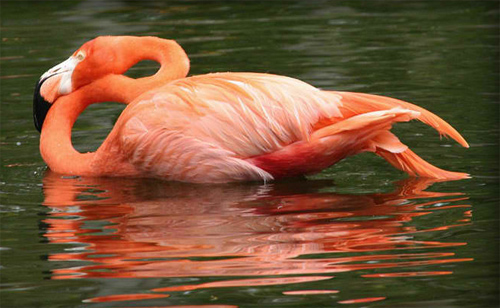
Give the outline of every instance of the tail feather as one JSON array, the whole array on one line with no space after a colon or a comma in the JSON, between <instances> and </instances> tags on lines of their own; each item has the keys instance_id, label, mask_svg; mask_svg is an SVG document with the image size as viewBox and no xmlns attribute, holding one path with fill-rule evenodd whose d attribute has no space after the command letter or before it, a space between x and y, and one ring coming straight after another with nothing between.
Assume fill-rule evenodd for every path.
<instances>
[{"instance_id":1,"label":"tail feather","mask_svg":"<svg viewBox=\"0 0 500 308\"><path fill-rule=\"evenodd\" d=\"M469 146L465 139L448 123L436 115L418 106L397 99L369 94L348 92L333 92L342 96L343 106L339 108L343 114L348 117L359 114L380 110L384 110L399 107L419 112L421 114L417 119L435 129L442 135L451 137L464 147L468 148Z\"/></svg>"},{"instance_id":2,"label":"tail feather","mask_svg":"<svg viewBox=\"0 0 500 308\"><path fill-rule=\"evenodd\" d=\"M337 125L333 125L319 130L314 134L323 135L331 133L334 127L340 127L355 128L350 122L362 120L366 132L370 132L370 138L364 150L372 152L382 157L395 167L413 176L437 179L460 179L469 178L468 174L464 173L447 171L434 166L422 159L405 145L394 135L390 131L390 125L386 126L374 125L378 122L388 121L392 123L417 119L437 130L442 135L449 136L465 147L470 147L465 140L453 127L436 115L418 106L399 100L387 97L367 94L346 92L334 92L342 97L342 105L340 109L346 119ZM393 115L394 119L386 119L389 115ZM406 117L401 116L406 113ZM368 116L370 120L364 118Z\"/></svg>"},{"instance_id":3,"label":"tail feather","mask_svg":"<svg viewBox=\"0 0 500 308\"><path fill-rule=\"evenodd\" d=\"M248 161L271 174L275 179L290 176L315 173L349 156L364 152L373 152L386 160L395 167L411 175L438 180L466 179L469 175L464 173L447 171L434 166L425 161L412 151L389 131L394 123L418 119L434 128L444 135L449 135L467 148L467 143L458 132L442 119L423 108L398 100L384 97L356 93L334 92L337 96L341 94L342 98L339 108L342 113L343 118L332 118L319 123L307 140L293 143L275 152L249 158Z\"/></svg>"},{"instance_id":4,"label":"tail feather","mask_svg":"<svg viewBox=\"0 0 500 308\"><path fill-rule=\"evenodd\" d=\"M374 132L382 130L389 130L393 123L409 121L418 117L419 113L411 110L399 108L391 108L393 109L368 112L354 116L332 125L324 127L316 131L311 135L311 139L318 139L338 134L344 132L351 132L359 130L365 130L363 134L367 134L367 132Z\"/></svg>"},{"instance_id":5,"label":"tail feather","mask_svg":"<svg viewBox=\"0 0 500 308\"><path fill-rule=\"evenodd\" d=\"M369 149L386 160L396 168L405 172L412 176L417 176L436 179L446 179L448 180L469 178L468 174L464 173L447 171L434 166L422 159L405 145L393 134L389 130L384 130L379 133L373 138L370 141L370 145Z\"/></svg>"},{"instance_id":6,"label":"tail feather","mask_svg":"<svg viewBox=\"0 0 500 308\"><path fill-rule=\"evenodd\" d=\"M383 158L396 168L405 172L412 176L418 176L427 178L442 179L446 179L448 180L469 178L470 176L466 173L447 171L434 166L427 162L421 158L411 150L407 149L400 153L395 153L379 148L374 152Z\"/></svg>"}]
</instances>

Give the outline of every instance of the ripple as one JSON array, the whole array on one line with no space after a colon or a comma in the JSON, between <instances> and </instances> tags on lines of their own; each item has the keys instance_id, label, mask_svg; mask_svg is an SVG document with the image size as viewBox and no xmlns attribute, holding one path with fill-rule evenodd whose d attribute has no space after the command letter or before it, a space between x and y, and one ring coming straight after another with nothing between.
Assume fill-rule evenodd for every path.
<instances>
[{"instance_id":1,"label":"ripple","mask_svg":"<svg viewBox=\"0 0 500 308\"><path fill-rule=\"evenodd\" d=\"M166 294L120 294L118 295L113 295L96 297L89 299L82 301L84 302L93 303L114 302L120 301L124 301L145 300L146 299L165 298L170 296Z\"/></svg>"},{"instance_id":2,"label":"ripple","mask_svg":"<svg viewBox=\"0 0 500 308\"><path fill-rule=\"evenodd\" d=\"M472 257L456 257L450 248L464 246L467 242L438 241L425 239L422 234L452 229L466 224L472 213L466 203L468 197L459 192L439 192L426 190L436 182L428 179L409 179L395 183L393 192L355 195L324 192L325 187L331 187L330 182L316 181L279 183L264 185L241 184L237 185L198 185L162 182L149 180L62 177L48 171L44 179L44 205L51 209L43 222L48 226L44 236L50 243L79 245L74 248L52 253L48 256L48 261L68 263L67 267L53 269L51 279L56 280L102 278L165 278L218 277L216 281L193 284L170 284L150 290L156 292L180 292L217 288L234 288L297 284L302 286L348 272L365 271L359 278L384 279L391 277L413 277L443 275L454 275L451 271L424 270L431 266L472 261ZM459 211L455 221L432 220L434 224L419 228L412 223L424 217L428 219L447 211ZM343 290L308 289L285 291L284 295L306 295L335 293ZM358 303L383 298L382 297L342 300L341 304ZM404 269L400 272L384 273L364 273L385 269ZM115 300L128 297L115 296L92 299L92 301ZM83 261L84 265L73 267L70 263ZM406 270L416 266L421 270Z\"/></svg>"}]
</instances>

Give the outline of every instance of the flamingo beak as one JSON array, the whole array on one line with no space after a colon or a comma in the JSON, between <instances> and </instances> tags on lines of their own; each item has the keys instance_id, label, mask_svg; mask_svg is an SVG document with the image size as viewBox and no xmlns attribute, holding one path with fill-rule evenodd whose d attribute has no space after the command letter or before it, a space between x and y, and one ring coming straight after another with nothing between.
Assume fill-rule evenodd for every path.
<instances>
[{"instance_id":1,"label":"flamingo beak","mask_svg":"<svg viewBox=\"0 0 500 308\"><path fill-rule=\"evenodd\" d=\"M43 123L51 105L52 104L48 102L41 96L40 91L40 89L42 85L45 80L41 80L36 83L35 91L33 101L33 113L34 123L36 128L40 133L43 125Z\"/></svg>"},{"instance_id":2,"label":"flamingo beak","mask_svg":"<svg viewBox=\"0 0 500 308\"><path fill-rule=\"evenodd\" d=\"M42 75L35 87L33 102L33 109L34 125L40 133L46 116L52 103L56 101L59 96L71 93L72 89L72 83L71 79L73 71L79 61L75 57L70 57L69 59L55 66Z\"/></svg>"}]
</instances>

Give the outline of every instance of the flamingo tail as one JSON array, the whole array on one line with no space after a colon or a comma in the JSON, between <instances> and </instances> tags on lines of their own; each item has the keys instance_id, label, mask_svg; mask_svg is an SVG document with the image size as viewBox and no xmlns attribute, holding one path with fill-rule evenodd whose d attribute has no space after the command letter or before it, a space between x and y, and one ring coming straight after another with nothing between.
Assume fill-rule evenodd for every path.
<instances>
[{"instance_id":1,"label":"flamingo tail","mask_svg":"<svg viewBox=\"0 0 500 308\"><path fill-rule=\"evenodd\" d=\"M383 158L396 168L405 172L412 176L418 176L428 178L447 180L463 179L471 177L466 173L447 171L432 165L421 158L410 149L409 148L400 153L393 153L378 147L375 152L377 155Z\"/></svg>"},{"instance_id":2,"label":"flamingo tail","mask_svg":"<svg viewBox=\"0 0 500 308\"><path fill-rule=\"evenodd\" d=\"M404 101L392 98L369 94L349 92L332 92L342 96L343 106L339 107L345 117L350 117L359 114L380 110L386 110L398 107L419 112L420 114L416 119L432 127L438 131L441 136L450 137L464 147L468 148L469 146L465 139L448 123L436 115L423 108Z\"/></svg>"},{"instance_id":3,"label":"flamingo tail","mask_svg":"<svg viewBox=\"0 0 500 308\"><path fill-rule=\"evenodd\" d=\"M464 147L470 147L465 140L453 127L436 115L418 106L399 100L391 98L367 94L343 92L336 92L343 96L343 105L341 108L343 115L350 118L340 123L344 123L349 120L376 113L373 111L387 110L385 111L397 110L401 108L410 112L406 118L401 116L397 117L395 112L395 118L388 121L391 123L402 121L407 121L409 116L413 119L417 119L437 130L442 135L451 137ZM412 176L418 176L437 179L458 179L469 178L468 174L464 173L447 171L434 166L422 159L405 145L394 135L389 131L390 125L385 127L381 130L373 125L373 120L365 122L364 126L370 126L369 131L381 131L370 139L369 145L366 151L370 151L385 159L396 168L405 172Z\"/></svg>"}]
</instances>

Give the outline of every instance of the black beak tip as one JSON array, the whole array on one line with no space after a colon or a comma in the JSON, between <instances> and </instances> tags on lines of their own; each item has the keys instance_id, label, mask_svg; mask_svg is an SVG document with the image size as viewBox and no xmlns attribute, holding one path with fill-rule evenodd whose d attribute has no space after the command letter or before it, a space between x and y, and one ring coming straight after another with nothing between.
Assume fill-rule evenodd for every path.
<instances>
[{"instance_id":1,"label":"black beak tip","mask_svg":"<svg viewBox=\"0 0 500 308\"><path fill-rule=\"evenodd\" d=\"M40 89L45 79L38 81L35 87L34 95L33 100L33 113L34 123L37 130L38 130L40 133L46 116L51 106L52 105L42 97L40 93Z\"/></svg>"}]
</instances>

